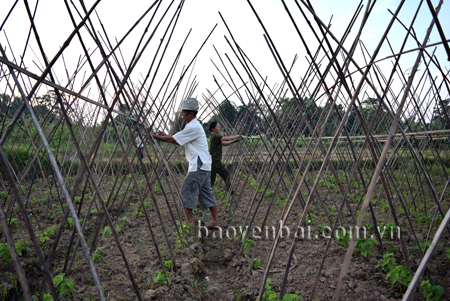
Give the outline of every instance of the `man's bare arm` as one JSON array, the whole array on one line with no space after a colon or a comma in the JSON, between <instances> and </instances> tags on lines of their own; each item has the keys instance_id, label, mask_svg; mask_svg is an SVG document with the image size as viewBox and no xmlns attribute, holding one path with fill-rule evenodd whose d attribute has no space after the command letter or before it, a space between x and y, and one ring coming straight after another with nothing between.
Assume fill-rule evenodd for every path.
<instances>
[{"instance_id":1,"label":"man's bare arm","mask_svg":"<svg viewBox=\"0 0 450 301\"><path fill-rule=\"evenodd\" d=\"M161 131L159 135L153 134L155 133L150 133L151 137L155 139L156 140L164 142L169 143L176 145L179 145L175 139L171 136L167 135L163 132Z\"/></svg>"}]
</instances>

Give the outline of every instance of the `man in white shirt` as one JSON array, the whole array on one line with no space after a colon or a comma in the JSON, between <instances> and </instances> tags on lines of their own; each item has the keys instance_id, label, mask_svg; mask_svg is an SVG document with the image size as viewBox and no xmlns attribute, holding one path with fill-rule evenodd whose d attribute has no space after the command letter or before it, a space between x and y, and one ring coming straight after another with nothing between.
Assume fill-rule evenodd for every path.
<instances>
[{"instance_id":1,"label":"man in white shirt","mask_svg":"<svg viewBox=\"0 0 450 301\"><path fill-rule=\"evenodd\" d=\"M182 107L182 118L187 124L183 130L172 136L166 135L163 131L158 135L151 133L152 137L157 140L182 146L185 145L185 152L186 158L189 162L189 169L180 192L188 222L193 224L193 215L192 211L196 206L198 200L202 209L210 208L212 219L211 225L206 228L210 230L217 230L220 225L217 216L217 204L212 192L210 178L212 160L208 150L208 146L205 132L199 121L195 118L198 111L198 101L193 98L189 98L184 103Z\"/></svg>"},{"instance_id":2,"label":"man in white shirt","mask_svg":"<svg viewBox=\"0 0 450 301\"><path fill-rule=\"evenodd\" d=\"M141 160L142 160L144 156L143 153L144 144L140 137L138 136L137 136L135 141L136 141L137 148L138 152L138 154Z\"/></svg>"}]
</instances>

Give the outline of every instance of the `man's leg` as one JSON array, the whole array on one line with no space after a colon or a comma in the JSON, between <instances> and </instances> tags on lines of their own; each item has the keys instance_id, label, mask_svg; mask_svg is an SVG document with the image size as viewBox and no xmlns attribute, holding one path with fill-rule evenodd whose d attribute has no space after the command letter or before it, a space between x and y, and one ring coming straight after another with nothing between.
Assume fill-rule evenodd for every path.
<instances>
[{"instance_id":1,"label":"man's leg","mask_svg":"<svg viewBox=\"0 0 450 301\"><path fill-rule=\"evenodd\" d=\"M211 227L219 227L220 225L218 220L217 207L218 206L214 206L209 208L211 213L212 218Z\"/></svg>"},{"instance_id":2,"label":"man's leg","mask_svg":"<svg viewBox=\"0 0 450 301\"><path fill-rule=\"evenodd\" d=\"M179 203L179 205L184 207L184 211L186 215L187 221L188 223L193 224L193 210L196 206L199 195L199 185L198 181L199 171L195 172L188 172L188 173L183 183L180 193L183 204Z\"/></svg>"},{"instance_id":3,"label":"man's leg","mask_svg":"<svg viewBox=\"0 0 450 301\"><path fill-rule=\"evenodd\" d=\"M184 208L187 219L187 222L192 225L193 225L193 210L188 208ZM217 209L216 211L216 217L217 215Z\"/></svg>"},{"instance_id":4,"label":"man's leg","mask_svg":"<svg viewBox=\"0 0 450 301\"><path fill-rule=\"evenodd\" d=\"M212 218L211 227L219 227L220 225L219 220L218 222L217 203L215 198L214 198L211 186L211 181L210 172L208 171L201 171L204 177L203 178L203 182L200 191L198 199L202 208L209 208L211 213Z\"/></svg>"}]
</instances>

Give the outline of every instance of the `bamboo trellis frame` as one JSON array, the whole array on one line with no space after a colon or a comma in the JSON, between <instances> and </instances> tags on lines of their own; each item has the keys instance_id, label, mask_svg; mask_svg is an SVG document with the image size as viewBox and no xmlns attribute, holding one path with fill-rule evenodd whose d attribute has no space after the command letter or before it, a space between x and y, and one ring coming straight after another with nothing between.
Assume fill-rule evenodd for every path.
<instances>
[{"instance_id":1,"label":"bamboo trellis frame","mask_svg":"<svg viewBox=\"0 0 450 301\"><path fill-rule=\"evenodd\" d=\"M421 253L421 262L403 299L410 299L441 239L447 239L450 232L449 175L445 164L450 164L450 83L447 66L434 55L437 48L449 49L439 18L442 1L434 8L430 0L427 7L420 1L410 24L403 24L398 16L406 1L400 2L376 49L367 49L360 39L375 3L370 0L364 6L360 2L341 39L316 13L310 1L295 0L295 11L280 0L298 36L306 53L307 68L299 81L290 72L299 65L297 55L291 64L279 52L258 12L249 0L248 4L264 32L261 38L266 44L281 74L281 83L271 86L242 48L222 15L218 19L228 32L225 38L228 49L214 49L217 56L210 61L221 76L213 76L216 86L203 92L199 117L205 121L214 116L228 132L240 133L250 138L229 148L222 160L232 166L231 182L236 193L226 193L227 214L237 217L240 227L264 226L274 220L302 227L315 215L322 215L334 233L340 223L359 227L370 221L374 228L391 221L402 229L398 243L404 265L411 268L406 237L411 238ZM190 31L182 42L171 40L186 1L154 1L120 41L112 41L97 12L98 0L89 8L64 1L73 30L53 58L48 58L35 19L38 4L34 7L24 0L30 30L23 50L10 48L7 34L0 41L0 93L13 96L0 107L0 127L1 189L5 195L0 207L1 241L7 242L15 271L26 300L32 300L32 293L14 247L14 231L9 222L17 217L26 229L42 269L42 285L38 293L41 299L47 287L55 300L60 300L50 273L68 218L74 221L62 270L70 274L80 245L100 300L105 299L93 258L103 226L109 226L137 299L143 300L140 286L116 228L120 213L131 195L136 198L152 239L146 243L157 253L158 266L165 272L162 248L167 248L169 257L176 265L179 261L174 251L175 241L166 233L169 226L176 228L175 239L182 241L187 235L184 228L177 225L186 217L177 205L182 178L178 176L187 172L181 149L159 144L146 138L152 129L161 129L173 134L183 126L176 113L182 100L193 95L199 83L192 75L196 60L216 27L209 34L189 61L181 62L181 54L189 41ZM36 180L49 189L47 194L60 220L50 251L45 256L38 238L45 233L41 225L46 218L36 214L30 197ZM302 253L302 240L297 237L290 242L289 255L280 283L280 300L285 295L293 263ZM412 212L421 204L432 213L433 219L426 224L426 241L432 241L427 251L423 250ZM358 237L353 233L335 287L332 291L334 301L340 299ZM260 301L282 237L283 228L278 226L269 250L257 297ZM135 83L131 76L149 45L156 47L147 74ZM314 284L305 295L314 300L322 270L327 264L333 239L329 239L315 273ZM138 24L147 22L131 57L124 57L121 50L130 33L140 30ZM391 26L400 24L404 30L404 39L400 49L394 49L389 39ZM80 46L75 70L70 75L65 62L72 44ZM37 93L52 90L53 101L45 114L40 113L42 100ZM416 17L420 10L431 11L428 28L417 28ZM36 46L39 51L35 71L28 70L24 60ZM415 54L415 62L408 75L400 58L408 54ZM257 239L244 273L250 273L258 248L262 242ZM236 249L240 256L244 255L244 242L251 232L244 232ZM143 150L144 159L138 153L137 137L148 142ZM442 41L428 41L434 26L438 31ZM382 254L386 247L378 230L374 232ZM297 13L308 23L308 28L299 31ZM382 47L389 48L391 55L380 59L378 55ZM386 72L379 66L387 60L392 61L392 69ZM94 235L85 237L87 224L94 223ZM172 60L170 70L159 69L163 60ZM170 47L179 50L174 58L168 58L166 50ZM0 28L0 33L17 5L16 1ZM282 209L275 206L279 195L286 199ZM11 154L20 150L24 155L17 162ZM306 29L313 35L314 43L305 40ZM408 39L413 39L417 47L406 49ZM232 119L224 110L224 104L232 108ZM422 42L417 35L418 29L426 32ZM152 39L161 30L164 34L158 42ZM384 201L388 209L383 214L379 209ZM230 98L237 99L237 107L230 103ZM349 42L351 30L358 32ZM147 202L151 202L154 210L147 210ZM92 216L92 209L100 213L98 217ZM169 212L169 217L163 216L163 208ZM91 42L95 42L95 49L88 49ZM122 189L126 190L123 196L116 194ZM185 64L179 75L177 67ZM22 102L12 102L20 95ZM57 134L66 131L67 138ZM166 28L158 28L164 20ZM364 102L375 98L377 103ZM358 197L354 190L363 191Z\"/></svg>"}]
</instances>

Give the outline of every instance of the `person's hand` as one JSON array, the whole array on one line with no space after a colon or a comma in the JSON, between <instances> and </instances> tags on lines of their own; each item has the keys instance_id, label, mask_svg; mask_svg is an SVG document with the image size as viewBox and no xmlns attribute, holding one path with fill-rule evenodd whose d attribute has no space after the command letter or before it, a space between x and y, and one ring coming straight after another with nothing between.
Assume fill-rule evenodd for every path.
<instances>
[{"instance_id":1,"label":"person's hand","mask_svg":"<svg viewBox=\"0 0 450 301\"><path fill-rule=\"evenodd\" d=\"M240 135L240 139L247 139L247 136Z\"/></svg>"},{"instance_id":2,"label":"person's hand","mask_svg":"<svg viewBox=\"0 0 450 301\"><path fill-rule=\"evenodd\" d=\"M158 131L158 134L162 136L167 136L167 134L166 133L162 131Z\"/></svg>"}]
</instances>

